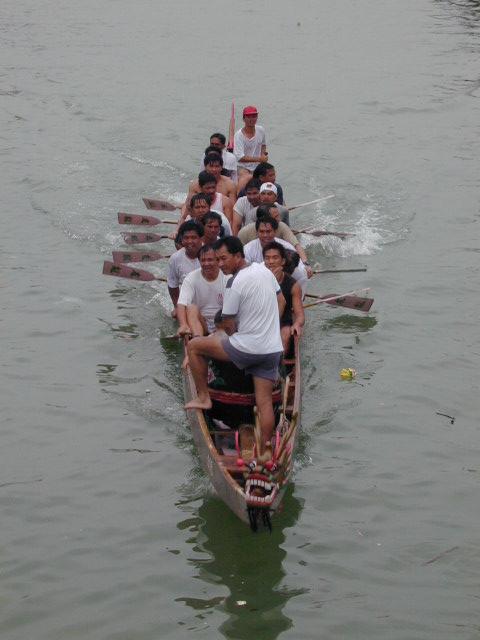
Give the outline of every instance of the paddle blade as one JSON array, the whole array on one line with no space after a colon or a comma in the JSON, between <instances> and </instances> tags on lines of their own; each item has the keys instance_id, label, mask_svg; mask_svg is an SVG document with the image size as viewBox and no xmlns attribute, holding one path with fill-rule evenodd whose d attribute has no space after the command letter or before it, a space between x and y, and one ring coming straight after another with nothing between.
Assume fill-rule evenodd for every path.
<instances>
[{"instance_id":1,"label":"paddle blade","mask_svg":"<svg viewBox=\"0 0 480 640\"><path fill-rule=\"evenodd\" d=\"M123 264L115 264L110 261L105 261L103 267L103 274L121 277L141 281L151 281L157 279L152 273L141 269L135 269Z\"/></svg>"},{"instance_id":2,"label":"paddle blade","mask_svg":"<svg viewBox=\"0 0 480 640\"><path fill-rule=\"evenodd\" d=\"M154 233L137 233L123 232L122 235L124 239L126 244L146 243L150 243L159 241L159 240L168 238L168 235L162 235Z\"/></svg>"},{"instance_id":3,"label":"paddle blade","mask_svg":"<svg viewBox=\"0 0 480 640\"><path fill-rule=\"evenodd\" d=\"M165 200L142 198L145 205L147 209L153 210L168 211L174 211L180 208L180 205L177 205Z\"/></svg>"},{"instance_id":4,"label":"paddle blade","mask_svg":"<svg viewBox=\"0 0 480 640\"><path fill-rule=\"evenodd\" d=\"M118 215L118 221L120 224L131 225L155 226L163 222L157 218L153 216L144 215L136 214L131 214L119 212Z\"/></svg>"},{"instance_id":5,"label":"paddle blade","mask_svg":"<svg viewBox=\"0 0 480 640\"><path fill-rule=\"evenodd\" d=\"M365 312L369 311L374 301L374 298L361 297L349 294L339 297L334 297L339 294L332 294L317 296L306 294L310 297L314 297L318 299L318 301L324 300L326 304L343 307ZM328 298L335 298L333 301Z\"/></svg>"},{"instance_id":6,"label":"paddle blade","mask_svg":"<svg viewBox=\"0 0 480 640\"><path fill-rule=\"evenodd\" d=\"M148 252L134 251L130 252L122 251L112 251L113 260L114 264L128 263L145 262L156 261L162 259L166 259L170 257L169 255L164 255L157 252Z\"/></svg>"}]
</instances>

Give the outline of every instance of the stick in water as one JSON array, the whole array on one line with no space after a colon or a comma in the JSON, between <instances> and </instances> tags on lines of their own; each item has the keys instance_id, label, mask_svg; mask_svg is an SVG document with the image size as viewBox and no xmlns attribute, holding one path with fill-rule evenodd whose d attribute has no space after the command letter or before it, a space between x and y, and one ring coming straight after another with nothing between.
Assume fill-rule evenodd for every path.
<instances>
[{"instance_id":1,"label":"stick in water","mask_svg":"<svg viewBox=\"0 0 480 640\"><path fill-rule=\"evenodd\" d=\"M328 294L323 296L312 294L306 294L306 297L314 298L332 305L348 308L360 311L368 312L373 304L374 300L373 298L362 297L354 295L345 295L341 297L336 297L338 294ZM305 307L311 306L309 303Z\"/></svg>"},{"instance_id":2,"label":"stick in water","mask_svg":"<svg viewBox=\"0 0 480 640\"><path fill-rule=\"evenodd\" d=\"M357 291L353 291L343 294L339 295L335 294L330 296L322 297L322 299L317 300L314 302L304 305L304 308L308 308L320 304L325 303L329 304L330 303L334 303L334 301L344 299L348 299L349 296L354 296L358 297L359 292L360 293L366 292L370 289L366 288Z\"/></svg>"},{"instance_id":3,"label":"stick in water","mask_svg":"<svg viewBox=\"0 0 480 640\"><path fill-rule=\"evenodd\" d=\"M113 260L114 264L130 263L145 262L156 261L162 259L168 259L171 255L164 255L157 252L149 252L133 251L129 252L125 251L112 251Z\"/></svg>"},{"instance_id":4,"label":"stick in water","mask_svg":"<svg viewBox=\"0 0 480 640\"><path fill-rule=\"evenodd\" d=\"M124 239L126 244L149 243L156 242L163 239L170 239L169 235L162 235L154 233L139 233L123 232L122 235Z\"/></svg>"},{"instance_id":5,"label":"stick in water","mask_svg":"<svg viewBox=\"0 0 480 640\"><path fill-rule=\"evenodd\" d=\"M166 282L166 278L153 276L155 275L150 272L142 269L136 269L123 264L116 264L110 261L104 261L102 274L106 275L110 275L140 281L154 281L152 280Z\"/></svg>"},{"instance_id":6,"label":"stick in water","mask_svg":"<svg viewBox=\"0 0 480 640\"><path fill-rule=\"evenodd\" d=\"M336 194L330 194L330 195L323 197L315 199L314 200L302 203L289 207L288 208L289 212L297 209L303 207L323 201L330 199L336 196L334 195Z\"/></svg>"},{"instance_id":7,"label":"stick in water","mask_svg":"<svg viewBox=\"0 0 480 640\"><path fill-rule=\"evenodd\" d=\"M166 220L162 220L153 216L137 214L131 214L120 212L118 214L118 223L126 225L151 226L155 226L161 224L169 224L176 225L177 221Z\"/></svg>"},{"instance_id":8,"label":"stick in water","mask_svg":"<svg viewBox=\"0 0 480 640\"><path fill-rule=\"evenodd\" d=\"M364 267L363 268L341 269L326 269L314 270L313 273L314 275L319 274L340 273L364 272L366 272L368 268Z\"/></svg>"},{"instance_id":9,"label":"stick in water","mask_svg":"<svg viewBox=\"0 0 480 640\"><path fill-rule=\"evenodd\" d=\"M310 230L306 229L296 230L292 229L293 234L304 234L311 235L316 237L327 236L332 236L337 237L343 240L347 238L355 235L354 233L342 232L337 232L322 230Z\"/></svg>"},{"instance_id":10,"label":"stick in water","mask_svg":"<svg viewBox=\"0 0 480 640\"><path fill-rule=\"evenodd\" d=\"M173 203L167 200L160 199L142 198L145 205L147 209L155 210L168 211L174 211L177 209L181 209L182 204L178 203Z\"/></svg>"}]
</instances>

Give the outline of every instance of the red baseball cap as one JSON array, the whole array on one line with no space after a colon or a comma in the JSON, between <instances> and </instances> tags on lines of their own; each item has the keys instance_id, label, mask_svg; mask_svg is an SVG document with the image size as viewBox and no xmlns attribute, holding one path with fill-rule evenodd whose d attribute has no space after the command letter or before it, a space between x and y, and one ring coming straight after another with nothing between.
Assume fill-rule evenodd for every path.
<instances>
[{"instance_id":1,"label":"red baseball cap","mask_svg":"<svg viewBox=\"0 0 480 640\"><path fill-rule=\"evenodd\" d=\"M258 112L256 107L254 106L246 106L243 110L243 116L251 116L258 115Z\"/></svg>"}]
</instances>

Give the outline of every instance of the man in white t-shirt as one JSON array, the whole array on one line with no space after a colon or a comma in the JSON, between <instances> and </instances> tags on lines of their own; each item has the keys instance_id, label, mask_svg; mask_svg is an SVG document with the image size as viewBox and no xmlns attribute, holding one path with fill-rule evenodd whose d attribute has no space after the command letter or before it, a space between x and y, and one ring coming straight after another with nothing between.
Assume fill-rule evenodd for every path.
<instances>
[{"instance_id":1,"label":"man in white t-shirt","mask_svg":"<svg viewBox=\"0 0 480 640\"><path fill-rule=\"evenodd\" d=\"M227 326L229 337L215 336L195 338L190 341L188 347L189 362L197 391L197 397L185 405L185 409L209 409L212 405L207 386L207 367L209 358L224 361L232 361L237 367L253 375L256 405L258 409L264 447L269 443L274 427L274 414L272 400L273 386L278 377L278 368L283 348L280 332L279 315L283 313L285 300L275 277L264 265L247 263L244 257L242 243L234 236L218 240L215 246L218 263L223 273L232 275L227 283L222 311L222 316Z\"/></svg>"},{"instance_id":2,"label":"man in white t-shirt","mask_svg":"<svg viewBox=\"0 0 480 640\"><path fill-rule=\"evenodd\" d=\"M233 208L233 225L232 227L233 235L238 235L239 230L246 225L256 221L256 210L260 203L260 182L253 178L246 183L245 190L246 195L239 198L236 202Z\"/></svg>"},{"instance_id":3,"label":"man in white t-shirt","mask_svg":"<svg viewBox=\"0 0 480 640\"><path fill-rule=\"evenodd\" d=\"M224 293L227 277L220 271L213 246L203 245L200 249L198 256L200 263L200 268L189 273L185 278L181 286L177 306L177 317L179 324L177 335L203 336L210 333L215 329L214 316L222 308Z\"/></svg>"},{"instance_id":4,"label":"man in white t-shirt","mask_svg":"<svg viewBox=\"0 0 480 640\"><path fill-rule=\"evenodd\" d=\"M295 247L290 243L274 235L278 227L278 222L271 217L266 216L261 218L257 219L256 225L257 235L257 239L248 242L244 247L245 259L250 262L263 262L263 248L268 244L274 240L283 245L285 248L295 252ZM292 274L293 278L298 281L304 295L306 291L308 280L308 276L306 268L301 260Z\"/></svg>"},{"instance_id":5,"label":"man in white t-shirt","mask_svg":"<svg viewBox=\"0 0 480 640\"><path fill-rule=\"evenodd\" d=\"M176 309L181 285L187 274L200 267L198 256L199 251L202 245L202 240L204 233L203 226L193 220L189 220L181 225L179 231L179 236L183 246L169 258L168 265L167 286L174 308L171 316L176 317Z\"/></svg>"},{"instance_id":6,"label":"man in white t-shirt","mask_svg":"<svg viewBox=\"0 0 480 640\"><path fill-rule=\"evenodd\" d=\"M235 133L234 140L234 153L237 159L238 183L238 192L242 189L250 178L258 163L268 161L268 152L267 152L265 131L264 127L256 124L258 116L258 112L256 106L248 106L243 109L243 114L244 126Z\"/></svg>"}]
</instances>

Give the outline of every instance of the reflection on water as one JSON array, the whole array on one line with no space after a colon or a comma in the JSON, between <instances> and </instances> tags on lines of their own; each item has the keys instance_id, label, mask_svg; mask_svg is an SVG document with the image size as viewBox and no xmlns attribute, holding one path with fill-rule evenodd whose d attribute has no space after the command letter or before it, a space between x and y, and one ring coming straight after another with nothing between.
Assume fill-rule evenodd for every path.
<instances>
[{"instance_id":1,"label":"reflection on water","mask_svg":"<svg viewBox=\"0 0 480 640\"><path fill-rule=\"evenodd\" d=\"M377 320L372 316L361 316L355 315L343 314L322 323L325 331L332 329L340 330L344 333L366 332L376 326Z\"/></svg>"},{"instance_id":2,"label":"reflection on water","mask_svg":"<svg viewBox=\"0 0 480 640\"><path fill-rule=\"evenodd\" d=\"M296 524L302 507L300 500L294 497L291 485L285 495L283 511L275 516L272 534L265 531L254 534L228 510L218 498L206 498L198 512L199 519L188 518L188 526L197 529L197 534L190 541L196 553L201 552L203 558L190 560L198 569L198 578L208 585L224 586L230 591L228 596L202 599L185 596L177 599L198 612L213 608L219 608L229 616L219 629L224 638L273 640L292 626L292 621L282 611L289 599L306 592L301 589L290 589L280 584L285 575L282 563L287 554L281 546L285 539L284 530ZM185 521L177 526L185 529ZM205 560L205 552L210 559Z\"/></svg>"}]
</instances>

